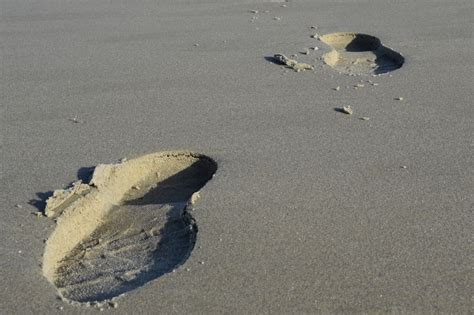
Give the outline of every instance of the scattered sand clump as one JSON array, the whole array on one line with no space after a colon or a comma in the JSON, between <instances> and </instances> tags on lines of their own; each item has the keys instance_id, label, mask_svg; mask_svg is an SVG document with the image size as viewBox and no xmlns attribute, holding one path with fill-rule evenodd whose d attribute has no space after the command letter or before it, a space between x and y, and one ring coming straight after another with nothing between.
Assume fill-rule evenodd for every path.
<instances>
[{"instance_id":1,"label":"scattered sand clump","mask_svg":"<svg viewBox=\"0 0 474 315\"><path fill-rule=\"evenodd\" d=\"M300 72L308 70L314 70L314 66L304 63L300 63L297 61L293 59L291 59L282 54L275 54L274 57L277 61L283 64L292 69L296 72Z\"/></svg>"}]
</instances>

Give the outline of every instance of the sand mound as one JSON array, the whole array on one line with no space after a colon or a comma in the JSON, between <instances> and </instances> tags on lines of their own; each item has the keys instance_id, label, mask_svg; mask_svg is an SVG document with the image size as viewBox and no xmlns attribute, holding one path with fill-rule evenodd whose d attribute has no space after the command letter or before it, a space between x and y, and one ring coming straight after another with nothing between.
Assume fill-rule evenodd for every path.
<instances>
[{"instance_id":1,"label":"sand mound","mask_svg":"<svg viewBox=\"0 0 474 315\"><path fill-rule=\"evenodd\" d=\"M357 75L382 74L401 68L404 62L404 57L391 49L383 46L378 38L370 35L354 33L334 33L325 35L319 37L320 40L334 49L323 56L323 61L341 73Z\"/></svg>"},{"instance_id":2,"label":"sand mound","mask_svg":"<svg viewBox=\"0 0 474 315\"><path fill-rule=\"evenodd\" d=\"M77 184L70 189L57 191L48 202L46 211L51 215L59 215L56 228L46 244L43 265L43 273L58 289L61 296L68 300L82 302L104 301L134 289L174 269L185 261L194 247L197 230L194 220L186 210L197 193L210 180L217 169L216 163L211 159L202 155L184 152L168 152L147 155L115 165L100 165L96 167L90 184Z\"/></svg>"}]
</instances>

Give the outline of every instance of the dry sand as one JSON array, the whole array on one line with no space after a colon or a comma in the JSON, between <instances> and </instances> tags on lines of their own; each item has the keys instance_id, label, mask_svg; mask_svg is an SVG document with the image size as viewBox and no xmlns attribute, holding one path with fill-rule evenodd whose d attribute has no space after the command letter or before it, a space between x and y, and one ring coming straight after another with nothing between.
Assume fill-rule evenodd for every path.
<instances>
[{"instance_id":1,"label":"dry sand","mask_svg":"<svg viewBox=\"0 0 474 315\"><path fill-rule=\"evenodd\" d=\"M153 313L447 313L468 314L472 309L472 213L474 179L472 158L473 110L472 1L288 1L104 1L100 0L31 2L20 0L1 2L2 74L2 210L0 258L0 309L7 314L97 313L97 307L114 314ZM183 206L213 171L209 171L185 189L177 180L179 212L170 213L171 196L157 208L147 203L129 204L121 208L127 221L98 210L102 220L79 238L84 222L36 215L53 191L79 179L88 184L94 165L116 163L127 156L124 165L142 155L169 150L191 150L212 158L220 167L212 180L204 186L189 218ZM95 233L114 238L108 233L134 220L146 230L156 229L149 216L156 215L161 225L177 218L171 232L196 225L198 234L186 233L168 244L177 251L161 252L160 257L171 257L161 269L108 305L89 307L69 304L56 297L63 284L54 277L65 271L61 280L77 281L79 276L92 277L96 267L78 273L79 263L94 265L104 252L96 247L89 260L80 259L62 269L54 265L48 275L48 247L70 258L101 242ZM371 46L354 59L351 52L323 35L342 33L371 35L380 46ZM376 58L388 51L404 57L403 67L382 76L371 76ZM150 232L135 242L148 250L137 250L131 267L148 265L149 245L159 243L161 235ZM144 176L120 181L125 191L136 193L162 180ZM274 62L277 53L315 68L299 73ZM66 214L91 193L86 188L57 208ZM133 279L138 273L124 271L122 279ZM334 51L349 59L328 59ZM350 106L352 116L334 110ZM179 171L167 163L158 170ZM62 228L62 242L54 242ZM350 67L359 58L362 67ZM126 246L119 245L106 250L121 250ZM133 181L147 178L145 185ZM141 210L145 216L130 215ZM104 260L116 267L111 257Z\"/></svg>"}]
</instances>

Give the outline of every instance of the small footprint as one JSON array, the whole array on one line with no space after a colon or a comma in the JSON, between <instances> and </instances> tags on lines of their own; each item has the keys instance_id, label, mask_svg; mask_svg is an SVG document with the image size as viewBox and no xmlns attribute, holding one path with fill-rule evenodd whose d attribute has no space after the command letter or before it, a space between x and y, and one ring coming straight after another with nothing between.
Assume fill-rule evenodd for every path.
<instances>
[{"instance_id":1,"label":"small footprint","mask_svg":"<svg viewBox=\"0 0 474 315\"><path fill-rule=\"evenodd\" d=\"M197 229L196 223L187 210L197 198L197 192L210 180L217 169L217 165L211 158L198 154L186 152L166 152L147 155L118 164L97 166L90 183L78 194L78 185L73 189L57 191L48 201L46 212L58 216L57 226L46 244L43 261L43 272L47 279L56 286L61 297L72 302L103 302L138 288L164 274L172 271L184 262L189 256L195 244ZM75 195L74 199L69 198L71 194ZM60 200L69 200L65 204Z\"/></svg>"},{"instance_id":2,"label":"small footprint","mask_svg":"<svg viewBox=\"0 0 474 315\"><path fill-rule=\"evenodd\" d=\"M380 40L376 37L370 35L355 33L343 33L337 33L327 34L319 37L320 40L330 46L333 50L323 56L324 62L338 71L345 74L356 75L372 75L382 74L393 71L403 66L404 58L402 55L395 51L382 45Z\"/></svg>"}]
</instances>

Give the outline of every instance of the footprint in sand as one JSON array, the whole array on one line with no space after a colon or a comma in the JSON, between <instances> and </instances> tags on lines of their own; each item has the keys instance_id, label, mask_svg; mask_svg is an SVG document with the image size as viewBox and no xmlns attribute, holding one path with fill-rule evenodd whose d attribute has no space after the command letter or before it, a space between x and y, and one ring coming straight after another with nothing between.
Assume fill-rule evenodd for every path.
<instances>
[{"instance_id":1,"label":"footprint in sand","mask_svg":"<svg viewBox=\"0 0 474 315\"><path fill-rule=\"evenodd\" d=\"M189 256L195 244L197 227L187 208L194 203L198 191L210 180L217 169L217 164L211 159L203 155L185 152L167 152L147 155L115 165L100 165L96 167L90 184L77 184L70 189L57 191L47 202L46 211L47 216L58 216L57 226L46 244L43 262L43 272L47 279L55 285L63 298L74 302L98 302L105 301L137 288L181 265Z\"/></svg>"},{"instance_id":2,"label":"footprint in sand","mask_svg":"<svg viewBox=\"0 0 474 315\"><path fill-rule=\"evenodd\" d=\"M320 40L330 46L333 50L323 56L324 62L340 72L345 74L360 75L383 74L401 68L404 62L404 57L397 52L382 45L380 40L376 37L370 35L354 33L344 33L335 33L324 35L319 37Z\"/></svg>"}]
</instances>

